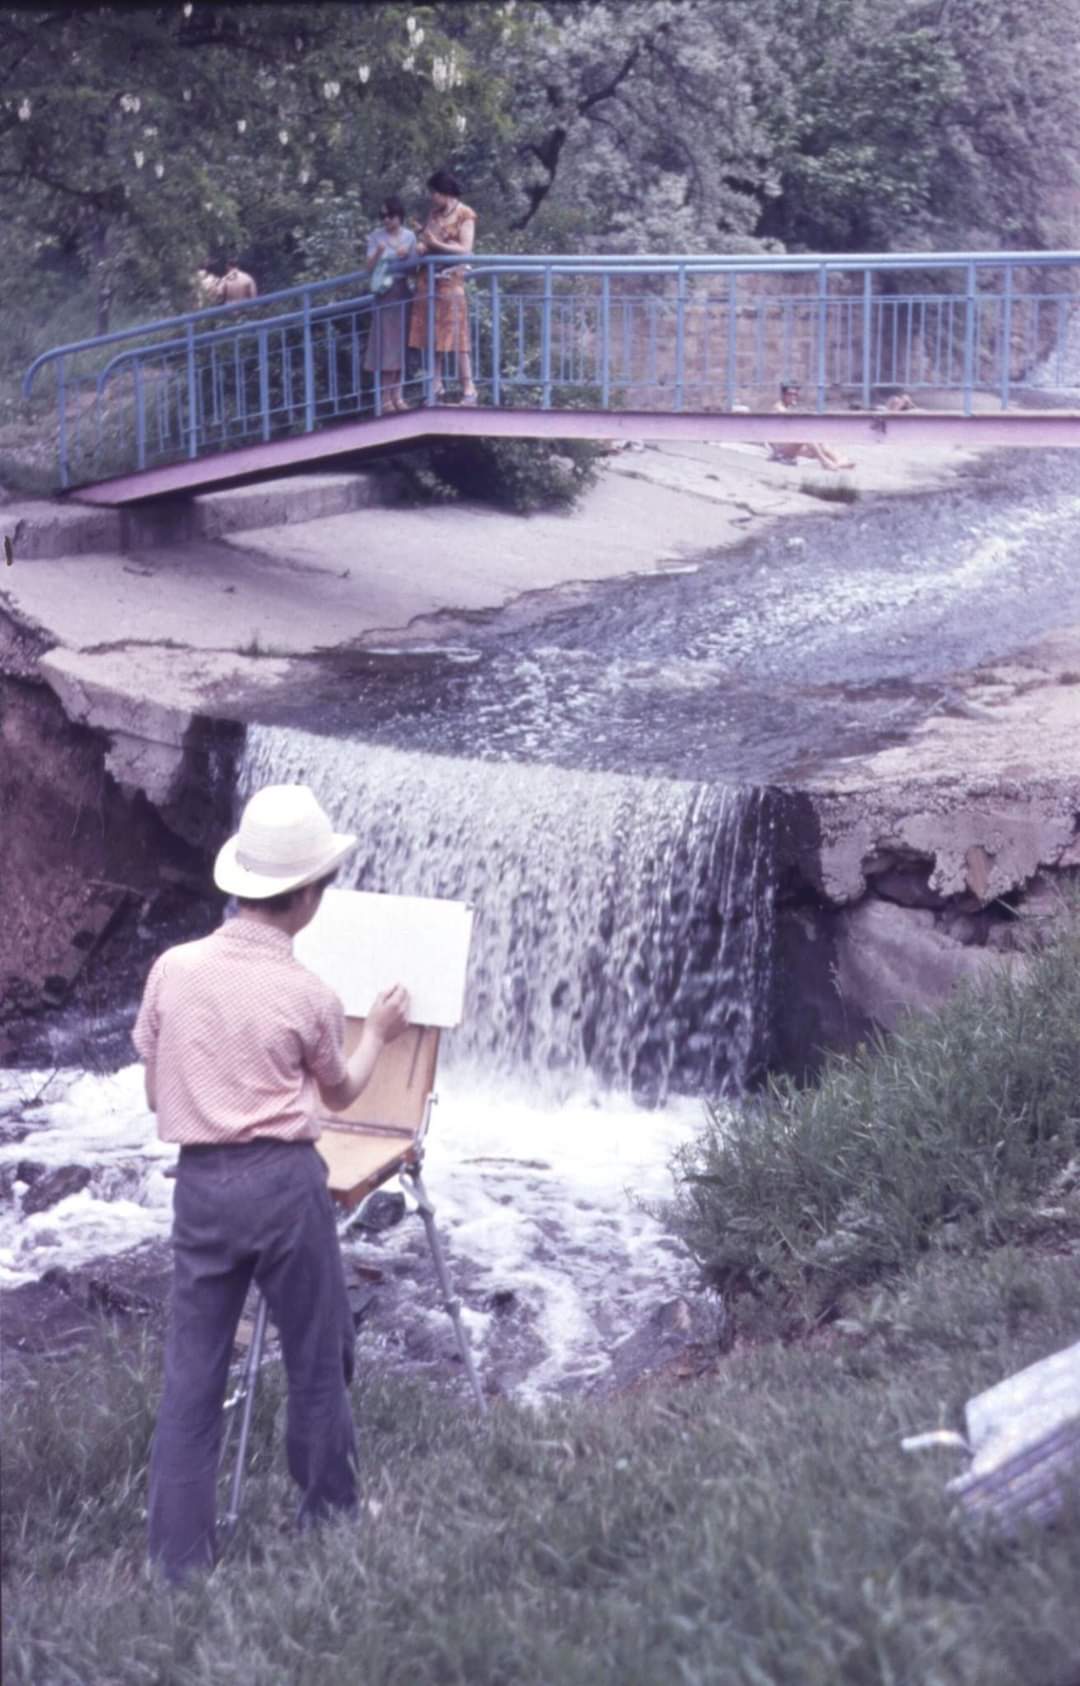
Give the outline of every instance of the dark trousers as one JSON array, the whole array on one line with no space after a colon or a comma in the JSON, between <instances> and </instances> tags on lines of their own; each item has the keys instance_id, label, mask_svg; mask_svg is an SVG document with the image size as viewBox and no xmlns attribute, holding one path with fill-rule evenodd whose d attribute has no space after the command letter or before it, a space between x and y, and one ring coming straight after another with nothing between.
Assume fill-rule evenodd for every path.
<instances>
[{"instance_id":1,"label":"dark trousers","mask_svg":"<svg viewBox=\"0 0 1080 1686\"><path fill-rule=\"evenodd\" d=\"M164 1388L151 1452L149 1504L149 1552L172 1581L215 1560L216 1487L222 1434L222 1409L235 1333L248 1289L254 1278L279 1332L288 1388L287 1453L289 1471L301 1491L298 1521L302 1527L335 1510L356 1509L355 1440L348 1388L352 1376L354 1331L324 1164L313 1145L260 1140L237 1146L182 1149L174 1196L174 1281L164 1367Z\"/></svg>"}]
</instances>

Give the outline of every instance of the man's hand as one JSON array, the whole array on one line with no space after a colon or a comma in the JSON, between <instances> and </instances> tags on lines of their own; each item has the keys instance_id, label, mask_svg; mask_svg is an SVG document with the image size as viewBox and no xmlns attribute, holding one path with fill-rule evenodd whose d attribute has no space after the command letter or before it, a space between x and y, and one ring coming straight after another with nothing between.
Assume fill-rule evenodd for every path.
<instances>
[{"instance_id":1,"label":"man's hand","mask_svg":"<svg viewBox=\"0 0 1080 1686\"><path fill-rule=\"evenodd\" d=\"M398 984L378 994L366 1020L366 1026L371 1027L372 1033L382 1045L393 1040L408 1026L409 996L404 987Z\"/></svg>"},{"instance_id":2,"label":"man's hand","mask_svg":"<svg viewBox=\"0 0 1080 1686\"><path fill-rule=\"evenodd\" d=\"M319 1084L322 1101L331 1111L338 1112L349 1107L370 1081L379 1053L385 1045L400 1035L408 1027L409 997L403 986L396 985L377 996L366 1018L360 1040L347 1062L348 1075L342 1083L332 1089Z\"/></svg>"}]
</instances>

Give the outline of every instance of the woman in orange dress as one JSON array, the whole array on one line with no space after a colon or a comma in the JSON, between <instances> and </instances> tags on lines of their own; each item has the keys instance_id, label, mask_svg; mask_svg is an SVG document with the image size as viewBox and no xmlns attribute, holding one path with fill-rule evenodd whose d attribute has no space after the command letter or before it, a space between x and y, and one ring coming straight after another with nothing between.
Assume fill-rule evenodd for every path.
<instances>
[{"instance_id":1,"label":"woman in orange dress","mask_svg":"<svg viewBox=\"0 0 1080 1686\"><path fill-rule=\"evenodd\" d=\"M471 350L464 266L441 269L436 274L434 312L435 400L443 398L447 355L456 354L462 390L461 404L475 405L478 397L472 374ZM474 249L476 213L461 201L459 181L447 171L440 169L429 178L430 205L427 218L417 240L417 255L468 254ZM420 269L410 322L409 346L423 350L428 348L428 271Z\"/></svg>"}]
</instances>

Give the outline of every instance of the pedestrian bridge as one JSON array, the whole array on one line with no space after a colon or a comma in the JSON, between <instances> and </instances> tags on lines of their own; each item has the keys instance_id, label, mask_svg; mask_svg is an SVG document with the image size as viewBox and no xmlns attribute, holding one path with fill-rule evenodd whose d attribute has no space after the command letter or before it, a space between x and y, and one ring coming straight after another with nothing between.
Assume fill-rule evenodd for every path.
<instances>
[{"instance_id":1,"label":"pedestrian bridge","mask_svg":"<svg viewBox=\"0 0 1080 1686\"><path fill-rule=\"evenodd\" d=\"M806 414L772 414L781 379L800 383L815 440L847 446L868 438L918 444L1080 446L1080 251L1054 252L751 256L476 255L467 262L466 307L478 406L456 404L454 354L445 367L447 401L436 401L435 310L432 287L388 303L372 295L366 271L130 328L52 349L35 360L23 379L26 399L56 402L57 484L89 502L121 504L254 478L447 435L548 438L792 441L808 437ZM368 337L391 315L420 342L404 370L407 413L390 407L381 372L364 369ZM456 266L452 258L429 258L393 268L406 280ZM885 411L887 399L904 391L918 407L901 415Z\"/></svg>"}]
</instances>

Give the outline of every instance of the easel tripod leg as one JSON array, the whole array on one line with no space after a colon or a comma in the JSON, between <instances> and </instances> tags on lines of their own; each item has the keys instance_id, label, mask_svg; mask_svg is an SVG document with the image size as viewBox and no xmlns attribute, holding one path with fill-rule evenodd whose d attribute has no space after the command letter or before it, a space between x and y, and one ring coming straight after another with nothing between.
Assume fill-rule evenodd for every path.
<instances>
[{"instance_id":1,"label":"easel tripod leg","mask_svg":"<svg viewBox=\"0 0 1080 1686\"><path fill-rule=\"evenodd\" d=\"M424 1225L445 1307L451 1319L459 1352L479 1409L484 1414L487 1410L487 1403L475 1367L467 1335L460 1317L460 1302L454 1294L440 1240L434 1221L434 1209L417 1169L409 1169L403 1173L410 1181Z\"/></svg>"},{"instance_id":2,"label":"easel tripod leg","mask_svg":"<svg viewBox=\"0 0 1080 1686\"><path fill-rule=\"evenodd\" d=\"M223 1536L223 1544L227 1544L235 1530L239 1517L247 1451L259 1372L265 1340L268 1312L266 1299L260 1293L252 1337L239 1388L231 1404L233 1409L239 1408L241 1414L235 1461L231 1478L228 1507L219 1524Z\"/></svg>"}]
</instances>

